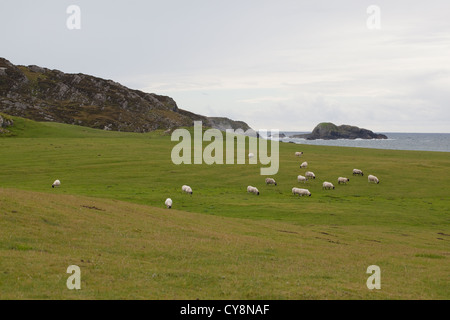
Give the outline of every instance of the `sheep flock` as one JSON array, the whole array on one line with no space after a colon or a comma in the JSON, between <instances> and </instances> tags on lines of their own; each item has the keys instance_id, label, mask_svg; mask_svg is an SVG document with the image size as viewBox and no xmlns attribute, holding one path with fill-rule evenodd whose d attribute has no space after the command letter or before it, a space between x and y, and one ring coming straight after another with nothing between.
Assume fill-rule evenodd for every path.
<instances>
[{"instance_id":1,"label":"sheep flock","mask_svg":"<svg viewBox=\"0 0 450 320\"><path fill-rule=\"evenodd\" d=\"M297 182L305 184L309 181L316 180L316 175L311 171L307 171L302 175L297 175ZM311 193L308 189L293 187L292 190L292 195L301 197L306 196L311 197ZM334 190L335 186L330 181L324 181L322 184L322 190ZM260 196L260 192L257 187L249 185L247 188L247 193L256 195ZM350 179L346 177L337 177L337 185L346 185L349 183ZM182 193L189 194L192 196L193 192L192 188L186 184L181 187ZM368 177L368 183L380 184L380 180L375 176L371 174ZM274 178L265 178L265 184L277 186L278 185ZM164 203L167 209L173 208L172 207L173 202L171 198L167 198ZM353 176L364 176L363 171L355 168L352 172ZM52 185L52 188L57 188L61 186L60 180L55 180ZM305 161L301 163L300 168L304 169L308 167L308 163ZM295 157L301 157L305 154L302 152L295 152ZM255 157L251 152L249 158Z\"/></svg>"}]
</instances>

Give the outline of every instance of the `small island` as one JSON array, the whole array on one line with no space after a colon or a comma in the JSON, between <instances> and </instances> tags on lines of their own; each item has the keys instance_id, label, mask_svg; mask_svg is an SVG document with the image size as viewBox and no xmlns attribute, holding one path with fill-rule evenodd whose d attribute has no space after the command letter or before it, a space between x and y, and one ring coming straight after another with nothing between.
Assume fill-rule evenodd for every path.
<instances>
[{"instance_id":1,"label":"small island","mask_svg":"<svg viewBox=\"0 0 450 320\"><path fill-rule=\"evenodd\" d=\"M323 139L324 140L349 139L387 139L388 137L382 134L378 134L366 129L360 128L355 126L345 125L336 126L335 124L331 123L319 123L310 134L304 134L294 135L290 138L303 138L309 140Z\"/></svg>"}]
</instances>

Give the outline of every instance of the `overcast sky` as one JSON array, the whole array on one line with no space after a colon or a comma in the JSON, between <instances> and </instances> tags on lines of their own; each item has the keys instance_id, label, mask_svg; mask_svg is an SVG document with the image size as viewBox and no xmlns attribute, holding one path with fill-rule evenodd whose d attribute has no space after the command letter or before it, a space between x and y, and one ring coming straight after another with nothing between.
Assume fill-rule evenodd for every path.
<instances>
[{"instance_id":1,"label":"overcast sky","mask_svg":"<svg viewBox=\"0 0 450 320\"><path fill-rule=\"evenodd\" d=\"M10 1L0 0L0 55L15 64L37 65L72 73L83 73L114 80L131 88L173 97L180 108L208 116L224 116L247 122L253 129L275 129L295 131L311 131L318 122L355 125L379 132L450 132L450 0L373 1L357 0L329 1L273 0L178 0L133 1L73 0ZM80 6L80 29L69 29L66 24L70 15L65 12L70 5ZM369 29L367 21L374 22L374 11L366 12L370 4L380 7L380 29Z\"/></svg>"}]
</instances>

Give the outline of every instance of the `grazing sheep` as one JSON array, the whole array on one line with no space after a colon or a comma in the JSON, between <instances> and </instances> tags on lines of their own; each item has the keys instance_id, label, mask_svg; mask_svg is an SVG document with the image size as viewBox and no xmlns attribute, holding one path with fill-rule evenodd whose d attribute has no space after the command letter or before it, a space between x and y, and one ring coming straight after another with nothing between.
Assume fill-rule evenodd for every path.
<instances>
[{"instance_id":1,"label":"grazing sheep","mask_svg":"<svg viewBox=\"0 0 450 320\"><path fill-rule=\"evenodd\" d=\"M339 177L338 180L338 184L345 184L350 181L349 180L349 179L345 177Z\"/></svg>"},{"instance_id":2,"label":"grazing sheep","mask_svg":"<svg viewBox=\"0 0 450 320\"><path fill-rule=\"evenodd\" d=\"M53 184L52 183L52 188L59 187L61 184L60 180L55 180Z\"/></svg>"},{"instance_id":3,"label":"grazing sheep","mask_svg":"<svg viewBox=\"0 0 450 320\"><path fill-rule=\"evenodd\" d=\"M307 179L308 180L305 176L300 175L299 174L297 178L298 182L302 182L306 183Z\"/></svg>"},{"instance_id":4,"label":"grazing sheep","mask_svg":"<svg viewBox=\"0 0 450 320\"><path fill-rule=\"evenodd\" d=\"M308 164L307 162L303 162L300 166L300 168L307 168Z\"/></svg>"},{"instance_id":5,"label":"grazing sheep","mask_svg":"<svg viewBox=\"0 0 450 320\"><path fill-rule=\"evenodd\" d=\"M266 178L265 181L266 184L274 184L276 187L277 185L276 181L272 178Z\"/></svg>"},{"instance_id":6,"label":"grazing sheep","mask_svg":"<svg viewBox=\"0 0 450 320\"><path fill-rule=\"evenodd\" d=\"M324 183L323 181L323 189L335 189L334 185L330 182L325 181Z\"/></svg>"},{"instance_id":7,"label":"grazing sheep","mask_svg":"<svg viewBox=\"0 0 450 320\"><path fill-rule=\"evenodd\" d=\"M364 174L362 170L358 169L353 169L353 175L359 175L364 176Z\"/></svg>"},{"instance_id":8,"label":"grazing sheep","mask_svg":"<svg viewBox=\"0 0 450 320\"><path fill-rule=\"evenodd\" d=\"M182 187L182 191L186 193L188 193L192 195L193 193L192 188L190 186L184 185Z\"/></svg>"},{"instance_id":9,"label":"grazing sheep","mask_svg":"<svg viewBox=\"0 0 450 320\"><path fill-rule=\"evenodd\" d=\"M298 156L299 157L303 155L303 152L295 152L295 156Z\"/></svg>"},{"instance_id":10,"label":"grazing sheep","mask_svg":"<svg viewBox=\"0 0 450 320\"><path fill-rule=\"evenodd\" d=\"M172 206L172 200L171 198L167 198L165 202L165 204L169 210Z\"/></svg>"},{"instance_id":11,"label":"grazing sheep","mask_svg":"<svg viewBox=\"0 0 450 320\"><path fill-rule=\"evenodd\" d=\"M373 183L379 184L379 180L376 176L372 175L370 175L369 174L368 179L369 184L371 182L375 182Z\"/></svg>"},{"instance_id":12,"label":"grazing sheep","mask_svg":"<svg viewBox=\"0 0 450 320\"><path fill-rule=\"evenodd\" d=\"M314 179L316 178L314 173L309 171L308 170L305 174L306 177L309 178Z\"/></svg>"},{"instance_id":13,"label":"grazing sheep","mask_svg":"<svg viewBox=\"0 0 450 320\"><path fill-rule=\"evenodd\" d=\"M257 195L259 195L260 194L257 188L252 186L248 186L247 188L247 192L249 193L253 193Z\"/></svg>"},{"instance_id":14,"label":"grazing sheep","mask_svg":"<svg viewBox=\"0 0 450 320\"><path fill-rule=\"evenodd\" d=\"M311 194L309 190L307 189L298 188L294 187L293 189L292 187L292 191L293 195L306 196L311 196Z\"/></svg>"}]
</instances>

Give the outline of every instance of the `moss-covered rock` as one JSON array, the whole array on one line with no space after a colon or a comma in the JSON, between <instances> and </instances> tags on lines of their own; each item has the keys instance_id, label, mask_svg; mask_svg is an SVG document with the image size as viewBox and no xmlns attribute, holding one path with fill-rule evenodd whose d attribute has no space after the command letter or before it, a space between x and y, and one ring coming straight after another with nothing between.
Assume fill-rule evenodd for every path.
<instances>
[{"instance_id":1,"label":"moss-covered rock","mask_svg":"<svg viewBox=\"0 0 450 320\"><path fill-rule=\"evenodd\" d=\"M0 113L0 127L3 128L9 127L14 125L14 122L12 118L7 115Z\"/></svg>"},{"instance_id":2,"label":"moss-covered rock","mask_svg":"<svg viewBox=\"0 0 450 320\"><path fill-rule=\"evenodd\" d=\"M14 125L14 122L12 118L7 115L0 113L0 134L5 135L3 134L8 134L11 132L5 128L7 128L10 127Z\"/></svg>"}]
</instances>

